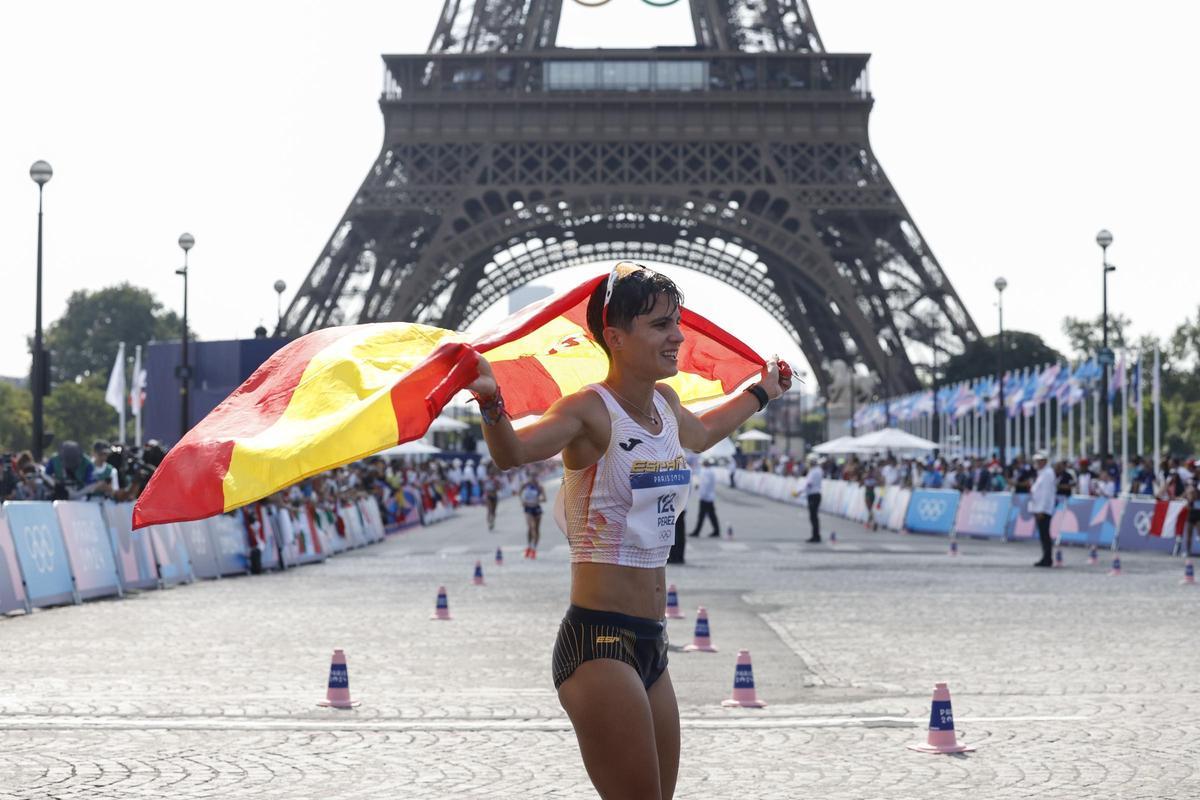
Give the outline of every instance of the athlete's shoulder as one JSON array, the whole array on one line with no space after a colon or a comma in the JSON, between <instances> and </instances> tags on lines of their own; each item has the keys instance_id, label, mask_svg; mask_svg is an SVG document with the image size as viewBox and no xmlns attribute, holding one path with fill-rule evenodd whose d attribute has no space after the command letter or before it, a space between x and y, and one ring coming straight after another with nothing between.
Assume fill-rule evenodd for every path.
<instances>
[{"instance_id":1,"label":"athlete's shoulder","mask_svg":"<svg viewBox=\"0 0 1200 800\"><path fill-rule=\"evenodd\" d=\"M676 391L670 386L670 385L660 382L655 384L655 390L673 405L680 405L680 400Z\"/></svg>"}]
</instances>

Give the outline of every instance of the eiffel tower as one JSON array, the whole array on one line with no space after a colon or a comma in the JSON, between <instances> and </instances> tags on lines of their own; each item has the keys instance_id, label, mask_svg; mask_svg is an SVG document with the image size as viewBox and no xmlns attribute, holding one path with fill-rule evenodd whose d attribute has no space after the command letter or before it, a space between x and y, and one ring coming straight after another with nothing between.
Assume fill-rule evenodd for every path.
<instances>
[{"instance_id":1,"label":"eiffel tower","mask_svg":"<svg viewBox=\"0 0 1200 800\"><path fill-rule=\"evenodd\" d=\"M826 53L806 0L690 0L696 46L616 50L557 48L554 42L564 0L447 0L426 54L383 56L387 71L380 105L386 122L383 149L284 316L279 334L292 336L331 325L390 320L418 321L453 329L468 325L491 304L539 276L574 265L623 259L671 263L714 276L749 296L771 313L797 341L823 387L829 389L837 362L866 365L885 395L918 389L917 366L960 349L979 332L876 159L868 141L868 118L874 101L868 87L868 55Z\"/></svg>"}]
</instances>

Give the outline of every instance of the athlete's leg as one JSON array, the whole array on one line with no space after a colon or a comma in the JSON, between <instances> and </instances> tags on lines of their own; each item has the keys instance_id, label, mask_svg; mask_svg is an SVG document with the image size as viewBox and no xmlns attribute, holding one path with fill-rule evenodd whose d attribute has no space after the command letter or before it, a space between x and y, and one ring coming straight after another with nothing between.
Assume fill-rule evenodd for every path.
<instances>
[{"instance_id":1,"label":"athlete's leg","mask_svg":"<svg viewBox=\"0 0 1200 800\"><path fill-rule=\"evenodd\" d=\"M532 530L532 546L535 552L536 552L540 542L540 526L542 515L539 514L533 517Z\"/></svg>"},{"instance_id":2,"label":"athlete's leg","mask_svg":"<svg viewBox=\"0 0 1200 800\"><path fill-rule=\"evenodd\" d=\"M676 784L680 754L680 729L678 708L675 694L668 670L647 691L654 723L654 729L657 747L662 800L671 800Z\"/></svg>"},{"instance_id":3,"label":"athlete's leg","mask_svg":"<svg viewBox=\"0 0 1200 800\"><path fill-rule=\"evenodd\" d=\"M651 704L641 679L632 667L621 661L601 658L585 662L558 688L559 700L574 726L585 767L600 797L606 800L662 800L659 770L660 756Z\"/></svg>"}]
</instances>

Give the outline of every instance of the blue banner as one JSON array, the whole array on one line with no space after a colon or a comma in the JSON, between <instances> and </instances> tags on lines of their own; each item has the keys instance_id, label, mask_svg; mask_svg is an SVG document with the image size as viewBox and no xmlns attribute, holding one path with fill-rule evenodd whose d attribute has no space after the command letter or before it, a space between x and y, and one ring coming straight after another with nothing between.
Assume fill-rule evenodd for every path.
<instances>
[{"instance_id":1,"label":"blue banner","mask_svg":"<svg viewBox=\"0 0 1200 800\"><path fill-rule=\"evenodd\" d=\"M32 606L41 606L77 602L63 538L56 513L49 502L5 502L3 507L20 565L28 599Z\"/></svg>"},{"instance_id":2,"label":"blue banner","mask_svg":"<svg viewBox=\"0 0 1200 800\"><path fill-rule=\"evenodd\" d=\"M157 571L147 532L143 530L135 532L131 530L133 502L114 504L105 503L103 511L116 560L116 564L123 589L148 589L157 588L158 581Z\"/></svg>"},{"instance_id":3,"label":"blue banner","mask_svg":"<svg viewBox=\"0 0 1200 800\"><path fill-rule=\"evenodd\" d=\"M983 493L969 492L962 496L956 517L955 528L957 535L996 538L1004 538L1007 532L1012 502L1010 492Z\"/></svg>"},{"instance_id":4,"label":"blue banner","mask_svg":"<svg viewBox=\"0 0 1200 800\"><path fill-rule=\"evenodd\" d=\"M63 535L76 591L81 600L121 594L121 588L106 525L98 503L74 501L55 501L53 506L58 518Z\"/></svg>"},{"instance_id":5,"label":"blue banner","mask_svg":"<svg viewBox=\"0 0 1200 800\"><path fill-rule=\"evenodd\" d=\"M210 528L207 520L179 523L179 528L187 551L194 575L199 578L217 578L220 573L210 534Z\"/></svg>"},{"instance_id":6,"label":"blue banner","mask_svg":"<svg viewBox=\"0 0 1200 800\"><path fill-rule=\"evenodd\" d=\"M26 600L15 548L4 516L0 512L0 615L19 609L30 611Z\"/></svg>"},{"instance_id":7,"label":"blue banner","mask_svg":"<svg viewBox=\"0 0 1200 800\"><path fill-rule=\"evenodd\" d=\"M1152 535L1152 520L1156 506L1155 499L1129 499L1119 530L1118 548L1122 550L1139 551L1155 551L1169 554L1173 552L1175 545L1175 537L1172 530L1170 536Z\"/></svg>"},{"instance_id":8,"label":"blue banner","mask_svg":"<svg viewBox=\"0 0 1200 800\"><path fill-rule=\"evenodd\" d=\"M915 489L909 502L905 519L905 529L913 532L948 535L953 528L961 496L959 492L951 490Z\"/></svg>"},{"instance_id":9,"label":"blue banner","mask_svg":"<svg viewBox=\"0 0 1200 800\"><path fill-rule=\"evenodd\" d=\"M209 519L218 567L221 575L244 574L249 572L248 548L245 529L242 523L240 512L233 512L216 516Z\"/></svg>"}]
</instances>

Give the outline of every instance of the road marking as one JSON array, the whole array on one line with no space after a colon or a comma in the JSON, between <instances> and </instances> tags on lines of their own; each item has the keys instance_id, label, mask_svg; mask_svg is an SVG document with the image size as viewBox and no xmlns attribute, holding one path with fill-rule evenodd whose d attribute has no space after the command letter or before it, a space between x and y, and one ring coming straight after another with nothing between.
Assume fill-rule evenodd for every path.
<instances>
[{"instance_id":1,"label":"road marking","mask_svg":"<svg viewBox=\"0 0 1200 800\"><path fill-rule=\"evenodd\" d=\"M363 720L342 719L337 720L278 718L256 719L212 717L147 718L141 717L92 717L7 715L0 724L0 731L33 730L142 730L233 731L382 731L387 732L428 731L570 731L572 727L566 718L536 719L511 718L505 719ZM686 717L681 717L681 727L688 729L770 729L880 727L886 726L919 728L928 724L928 716L914 717L877 716L871 717ZM1019 717L958 717L956 721L963 723L1013 723L1087 721L1087 716L1023 716Z\"/></svg>"},{"instance_id":2,"label":"road marking","mask_svg":"<svg viewBox=\"0 0 1200 800\"><path fill-rule=\"evenodd\" d=\"M449 546L441 548L437 551L439 555L443 556L458 555L464 554L468 551L468 547L464 545L457 545L455 546Z\"/></svg>"},{"instance_id":3,"label":"road marking","mask_svg":"<svg viewBox=\"0 0 1200 800\"><path fill-rule=\"evenodd\" d=\"M748 550L748 545L743 542L736 542L718 541L717 544L722 551L739 552Z\"/></svg>"}]
</instances>

